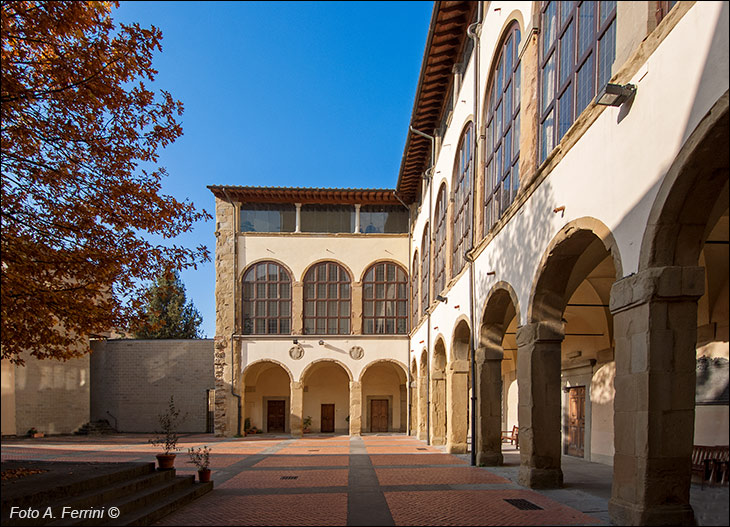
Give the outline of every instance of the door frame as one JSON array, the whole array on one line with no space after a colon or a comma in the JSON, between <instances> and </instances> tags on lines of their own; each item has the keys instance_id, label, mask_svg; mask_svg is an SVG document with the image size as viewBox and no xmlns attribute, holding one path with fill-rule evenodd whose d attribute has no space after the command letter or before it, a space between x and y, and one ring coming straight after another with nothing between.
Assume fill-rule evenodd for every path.
<instances>
[{"instance_id":1,"label":"door frame","mask_svg":"<svg viewBox=\"0 0 730 527\"><path fill-rule=\"evenodd\" d=\"M284 418L284 433L290 433L290 397L286 396L262 396L262 407L261 411L262 417L262 427L265 433L269 433L268 428L268 401L272 400L275 401L285 401Z\"/></svg>"},{"instance_id":2,"label":"door frame","mask_svg":"<svg viewBox=\"0 0 730 527\"><path fill-rule=\"evenodd\" d=\"M336 403L320 403L320 433L336 433ZM326 432L322 430L322 410L324 406L331 406L333 410L332 415L332 431L328 431Z\"/></svg>"},{"instance_id":3,"label":"door frame","mask_svg":"<svg viewBox=\"0 0 730 527\"><path fill-rule=\"evenodd\" d=\"M365 399L366 408L363 415L366 415L366 421L363 428L365 430L371 430L372 416L371 414L372 410L371 401L374 399L388 399L388 431L394 431L393 422L393 395L368 395ZM402 415L400 419L404 419Z\"/></svg>"}]
</instances>

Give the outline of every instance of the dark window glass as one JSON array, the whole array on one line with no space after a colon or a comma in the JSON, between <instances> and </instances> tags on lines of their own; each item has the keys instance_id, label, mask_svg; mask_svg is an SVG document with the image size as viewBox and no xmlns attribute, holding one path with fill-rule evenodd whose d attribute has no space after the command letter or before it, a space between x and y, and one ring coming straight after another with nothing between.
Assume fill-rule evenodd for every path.
<instances>
[{"instance_id":1,"label":"dark window glass","mask_svg":"<svg viewBox=\"0 0 730 527\"><path fill-rule=\"evenodd\" d=\"M470 246L470 241L472 222L471 189L473 174L473 124L469 123L462 136L457 153L455 171L454 201L453 264L453 271L454 275L460 272L465 262L465 252Z\"/></svg>"},{"instance_id":2,"label":"dark window glass","mask_svg":"<svg viewBox=\"0 0 730 527\"><path fill-rule=\"evenodd\" d=\"M295 228L296 216L295 206L290 204L262 204L249 203L241 205L241 232L294 232Z\"/></svg>"},{"instance_id":3,"label":"dark window glass","mask_svg":"<svg viewBox=\"0 0 730 527\"><path fill-rule=\"evenodd\" d=\"M540 137L539 161L543 162L583 110L591 103L597 91L609 81L615 56L615 37L616 1L555 2L543 2L541 22L543 34L555 32L556 38L552 39L542 38L540 52ZM557 69L555 63L555 51L559 54Z\"/></svg>"},{"instance_id":4,"label":"dark window glass","mask_svg":"<svg viewBox=\"0 0 730 527\"><path fill-rule=\"evenodd\" d=\"M360 210L360 233L408 233L408 220L409 214L408 210L401 206L391 206L363 205Z\"/></svg>"},{"instance_id":5,"label":"dark window glass","mask_svg":"<svg viewBox=\"0 0 730 527\"><path fill-rule=\"evenodd\" d=\"M418 252L415 252L412 264L411 287L411 314L412 318L411 323L411 327L416 327L419 319L419 266L420 260L419 262Z\"/></svg>"},{"instance_id":6,"label":"dark window glass","mask_svg":"<svg viewBox=\"0 0 730 527\"><path fill-rule=\"evenodd\" d=\"M289 334L291 326L291 279L287 271L281 266L272 262L261 262L252 266L245 272L242 285L243 295L243 334Z\"/></svg>"},{"instance_id":7,"label":"dark window glass","mask_svg":"<svg viewBox=\"0 0 730 527\"><path fill-rule=\"evenodd\" d=\"M448 227L446 219L447 215L447 207L446 186L442 185L439 191L435 211L436 224L434 232L434 293L438 294L444 289L446 282L446 237Z\"/></svg>"},{"instance_id":8,"label":"dark window glass","mask_svg":"<svg viewBox=\"0 0 730 527\"><path fill-rule=\"evenodd\" d=\"M420 286L421 294L421 316L423 316L430 305L430 232L429 225L426 225L423 233L421 247L421 282Z\"/></svg>"},{"instance_id":9,"label":"dark window glass","mask_svg":"<svg viewBox=\"0 0 730 527\"><path fill-rule=\"evenodd\" d=\"M301 208L301 231L315 233L352 233L354 229L354 219L355 211L354 206L348 205L332 205L304 204Z\"/></svg>"},{"instance_id":10,"label":"dark window glass","mask_svg":"<svg viewBox=\"0 0 730 527\"><path fill-rule=\"evenodd\" d=\"M391 263L378 263L368 269L363 280L363 286L370 286L375 294L369 298L363 296L363 334L395 334L396 328L403 330L396 333L406 333L408 315L405 308L407 301L406 293L407 279L406 272L398 265Z\"/></svg>"},{"instance_id":11,"label":"dark window glass","mask_svg":"<svg viewBox=\"0 0 730 527\"><path fill-rule=\"evenodd\" d=\"M514 23L508 28L504 42L500 50L499 64L505 63L505 69L501 86L495 80L500 77L500 69L494 69L491 76L490 98L485 108L487 127L487 137L484 187L484 234L486 235L515 197L520 181L512 181L519 171L515 168L519 165L520 111L521 105L519 47L521 37L518 25ZM555 36L543 35L543 42L552 42ZM556 90L554 84L544 85L543 89L552 91ZM455 258L454 271L458 269Z\"/></svg>"},{"instance_id":12,"label":"dark window glass","mask_svg":"<svg viewBox=\"0 0 730 527\"><path fill-rule=\"evenodd\" d=\"M350 278L346 270L338 264L333 262L322 262L311 267L307 272L304 278L304 334L350 334L351 299Z\"/></svg>"}]
</instances>

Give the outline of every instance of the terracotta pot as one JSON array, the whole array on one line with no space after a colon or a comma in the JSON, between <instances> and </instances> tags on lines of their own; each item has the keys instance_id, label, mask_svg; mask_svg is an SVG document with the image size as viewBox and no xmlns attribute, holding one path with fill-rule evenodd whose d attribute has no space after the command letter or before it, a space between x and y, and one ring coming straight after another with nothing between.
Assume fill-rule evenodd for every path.
<instances>
[{"instance_id":1,"label":"terracotta pot","mask_svg":"<svg viewBox=\"0 0 730 527\"><path fill-rule=\"evenodd\" d=\"M211 474L211 470L209 469L200 469L202 470L198 470L198 474L199 482L209 482L210 480Z\"/></svg>"},{"instance_id":2,"label":"terracotta pot","mask_svg":"<svg viewBox=\"0 0 730 527\"><path fill-rule=\"evenodd\" d=\"M161 470L169 470L174 468L174 463L176 454L157 454L156 457L158 461L158 468Z\"/></svg>"}]
</instances>

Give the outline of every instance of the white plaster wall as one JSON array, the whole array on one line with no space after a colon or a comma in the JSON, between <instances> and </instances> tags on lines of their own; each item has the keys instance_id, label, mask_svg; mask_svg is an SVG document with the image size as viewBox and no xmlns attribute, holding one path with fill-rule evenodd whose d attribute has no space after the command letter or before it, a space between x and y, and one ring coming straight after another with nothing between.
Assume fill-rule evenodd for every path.
<instances>
[{"instance_id":1,"label":"white plaster wall","mask_svg":"<svg viewBox=\"0 0 730 527\"><path fill-rule=\"evenodd\" d=\"M614 446L614 397L615 361L598 366L591 381L589 398L592 412L591 431L591 441L590 445L592 461L609 464L613 464Z\"/></svg>"},{"instance_id":2,"label":"white plaster wall","mask_svg":"<svg viewBox=\"0 0 730 527\"><path fill-rule=\"evenodd\" d=\"M238 264L239 280L247 266L260 260L272 260L280 262L287 266L293 274L292 279L296 282L302 281L306 270L312 263L324 260L331 260L344 264L352 274L353 282L360 282L366 269L375 261L390 260L398 262L407 270L408 266L408 236L388 234L379 235L367 234L297 234L291 233L279 234L247 233L239 235L238 248L239 259Z\"/></svg>"},{"instance_id":3,"label":"white plaster wall","mask_svg":"<svg viewBox=\"0 0 730 527\"><path fill-rule=\"evenodd\" d=\"M362 373L369 364L381 360L397 360L405 375L407 375L405 366L408 362L407 336L339 336L335 335L306 337L296 337L304 352L303 358L297 360L290 358L289 351L293 345L293 336L272 338L256 335L240 337L242 358L242 372L249 364L265 360L273 360L283 365L292 374L294 381L301 381L305 368L314 362L324 359L338 362L350 373L353 381L359 381ZM361 346L364 351L363 358L356 360L351 357L349 352L352 346ZM320 340L324 341L324 345L319 345Z\"/></svg>"},{"instance_id":4,"label":"white plaster wall","mask_svg":"<svg viewBox=\"0 0 730 527\"><path fill-rule=\"evenodd\" d=\"M362 426L363 432L370 432L370 423L369 419L370 411L368 397L383 398L389 399L389 411L392 415L392 420L390 424L392 430L396 431L400 429L402 423L405 428L406 415L401 415L400 394L400 387L404 372L400 376L391 364L386 363L382 363L371 366L365 373L362 378Z\"/></svg>"}]
</instances>

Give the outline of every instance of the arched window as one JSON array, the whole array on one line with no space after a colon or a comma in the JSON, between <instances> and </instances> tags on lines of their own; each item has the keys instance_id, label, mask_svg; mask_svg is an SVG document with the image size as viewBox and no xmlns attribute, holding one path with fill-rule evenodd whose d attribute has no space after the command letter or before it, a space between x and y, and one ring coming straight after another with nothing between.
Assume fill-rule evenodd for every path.
<instances>
[{"instance_id":1,"label":"arched window","mask_svg":"<svg viewBox=\"0 0 730 527\"><path fill-rule=\"evenodd\" d=\"M419 318L419 289L418 291L419 283L419 259L418 252L416 251L413 258L411 274L411 314L412 318L411 325L412 328L417 326Z\"/></svg>"},{"instance_id":2,"label":"arched window","mask_svg":"<svg viewBox=\"0 0 730 527\"><path fill-rule=\"evenodd\" d=\"M427 224L424 229L421 245L421 277L420 288L421 298L420 313L422 317L425 314L430 305L430 234L429 225Z\"/></svg>"},{"instance_id":3,"label":"arched window","mask_svg":"<svg viewBox=\"0 0 730 527\"><path fill-rule=\"evenodd\" d=\"M540 124L540 162L544 161L572 124L593 99L597 91L607 83L611 76L611 70L615 57L616 25L616 1L543 2L541 10L540 77L540 102L539 106Z\"/></svg>"},{"instance_id":4,"label":"arched window","mask_svg":"<svg viewBox=\"0 0 730 527\"><path fill-rule=\"evenodd\" d=\"M252 265L245 273L243 279L243 317L243 334L291 334L291 278L285 268L275 262L262 262Z\"/></svg>"},{"instance_id":5,"label":"arched window","mask_svg":"<svg viewBox=\"0 0 730 527\"><path fill-rule=\"evenodd\" d=\"M454 202L453 263L453 275L458 274L463 268L465 261L465 251L469 249L472 223L471 188L473 177L473 123L469 123L462 136L457 153L454 174Z\"/></svg>"},{"instance_id":6,"label":"arched window","mask_svg":"<svg viewBox=\"0 0 730 527\"><path fill-rule=\"evenodd\" d=\"M350 334L351 300L351 279L346 270L338 264L333 262L322 262L311 267L307 272L304 278L304 334Z\"/></svg>"},{"instance_id":7,"label":"arched window","mask_svg":"<svg viewBox=\"0 0 730 527\"><path fill-rule=\"evenodd\" d=\"M518 57L521 36L518 24L514 22L507 31L491 76L491 82L488 101L485 110L487 127L486 132L485 170L484 235L488 232L514 199L519 188L519 180L521 73Z\"/></svg>"},{"instance_id":8,"label":"arched window","mask_svg":"<svg viewBox=\"0 0 730 527\"><path fill-rule=\"evenodd\" d=\"M363 334L406 334L408 325L407 296L408 281L406 272L399 266L393 263L379 263L370 267L363 278Z\"/></svg>"},{"instance_id":9,"label":"arched window","mask_svg":"<svg viewBox=\"0 0 730 527\"><path fill-rule=\"evenodd\" d=\"M434 294L437 295L444 289L446 282L446 255L447 223L446 219L447 215L447 207L446 186L442 185L438 194L435 212L436 222L434 233Z\"/></svg>"}]
</instances>

